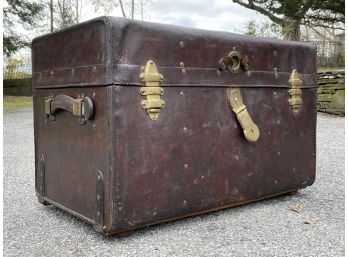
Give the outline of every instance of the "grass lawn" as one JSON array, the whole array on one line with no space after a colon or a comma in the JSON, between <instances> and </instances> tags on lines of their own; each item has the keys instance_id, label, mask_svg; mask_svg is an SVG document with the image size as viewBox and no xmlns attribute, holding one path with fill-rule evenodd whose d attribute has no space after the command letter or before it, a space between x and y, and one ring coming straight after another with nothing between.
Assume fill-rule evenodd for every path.
<instances>
[{"instance_id":1,"label":"grass lawn","mask_svg":"<svg viewBox=\"0 0 348 257\"><path fill-rule=\"evenodd\" d=\"M345 69L344 65L343 67L318 67L318 72L322 72L333 71L344 71Z\"/></svg>"},{"instance_id":2,"label":"grass lawn","mask_svg":"<svg viewBox=\"0 0 348 257\"><path fill-rule=\"evenodd\" d=\"M32 97L22 96L4 96L3 100L3 106L4 110L7 110L20 108L31 107L32 105Z\"/></svg>"}]
</instances>

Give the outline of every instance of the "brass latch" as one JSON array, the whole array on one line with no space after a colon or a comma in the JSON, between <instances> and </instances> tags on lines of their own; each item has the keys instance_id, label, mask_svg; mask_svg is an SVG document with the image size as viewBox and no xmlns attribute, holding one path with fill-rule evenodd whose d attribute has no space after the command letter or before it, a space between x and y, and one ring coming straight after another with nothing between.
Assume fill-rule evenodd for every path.
<instances>
[{"instance_id":1,"label":"brass latch","mask_svg":"<svg viewBox=\"0 0 348 257\"><path fill-rule=\"evenodd\" d=\"M147 98L141 101L141 106L145 109L152 120L156 120L158 117L162 108L165 106L165 102L159 97L164 94L164 90L160 86L161 81L163 81L163 75L159 73L155 64L152 60L149 60L144 68L143 66L141 75L140 73L140 78L144 84L144 88L143 86L140 90L141 94Z\"/></svg>"},{"instance_id":2,"label":"brass latch","mask_svg":"<svg viewBox=\"0 0 348 257\"><path fill-rule=\"evenodd\" d=\"M302 90L301 92L300 86L302 85L302 81L299 76L299 73L294 69L291 74L290 77L289 82L291 86L291 89L288 90L290 96L289 100L289 104L290 104L294 112L298 112L301 106L302 102L301 96Z\"/></svg>"},{"instance_id":3,"label":"brass latch","mask_svg":"<svg viewBox=\"0 0 348 257\"><path fill-rule=\"evenodd\" d=\"M245 105L244 105L241 93L239 89L233 89L229 91L229 100L231 107L233 111L236 115L239 122L243 130L244 135L246 139L250 142L256 142L259 138L260 134L259 130L257 126L252 120L249 114Z\"/></svg>"}]
</instances>

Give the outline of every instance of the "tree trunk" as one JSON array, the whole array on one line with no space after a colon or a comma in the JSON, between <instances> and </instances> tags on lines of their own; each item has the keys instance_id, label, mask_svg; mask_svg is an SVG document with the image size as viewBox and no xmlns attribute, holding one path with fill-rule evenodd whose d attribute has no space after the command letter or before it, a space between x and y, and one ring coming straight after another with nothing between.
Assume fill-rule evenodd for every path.
<instances>
[{"instance_id":1,"label":"tree trunk","mask_svg":"<svg viewBox=\"0 0 348 257\"><path fill-rule=\"evenodd\" d=\"M53 28L54 30L53 25L53 0L50 0L50 7L49 5L50 9L50 32L53 32Z\"/></svg>"},{"instance_id":2,"label":"tree trunk","mask_svg":"<svg viewBox=\"0 0 348 257\"><path fill-rule=\"evenodd\" d=\"M123 5L122 0L119 0L120 8L121 6L122 16L125 18L126 17Z\"/></svg>"},{"instance_id":3,"label":"tree trunk","mask_svg":"<svg viewBox=\"0 0 348 257\"><path fill-rule=\"evenodd\" d=\"M282 33L284 37L285 40L298 41L300 41L300 35L301 37L300 29L300 25L299 21L295 20L292 19L288 17L284 17L283 19L282 26Z\"/></svg>"},{"instance_id":4,"label":"tree trunk","mask_svg":"<svg viewBox=\"0 0 348 257\"><path fill-rule=\"evenodd\" d=\"M134 19L134 0L132 0L131 3L131 19Z\"/></svg>"}]
</instances>

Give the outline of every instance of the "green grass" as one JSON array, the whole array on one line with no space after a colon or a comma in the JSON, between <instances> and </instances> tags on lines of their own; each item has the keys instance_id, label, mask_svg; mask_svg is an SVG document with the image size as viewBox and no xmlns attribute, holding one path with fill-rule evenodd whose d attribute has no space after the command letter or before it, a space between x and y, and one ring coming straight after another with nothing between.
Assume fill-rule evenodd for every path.
<instances>
[{"instance_id":1,"label":"green grass","mask_svg":"<svg viewBox=\"0 0 348 257\"><path fill-rule=\"evenodd\" d=\"M4 96L3 106L4 110L18 109L19 108L32 107L32 97L18 96Z\"/></svg>"},{"instance_id":2,"label":"green grass","mask_svg":"<svg viewBox=\"0 0 348 257\"><path fill-rule=\"evenodd\" d=\"M344 71L345 69L345 67L343 66L341 67L318 67L318 72L322 72L333 71Z\"/></svg>"}]
</instances>

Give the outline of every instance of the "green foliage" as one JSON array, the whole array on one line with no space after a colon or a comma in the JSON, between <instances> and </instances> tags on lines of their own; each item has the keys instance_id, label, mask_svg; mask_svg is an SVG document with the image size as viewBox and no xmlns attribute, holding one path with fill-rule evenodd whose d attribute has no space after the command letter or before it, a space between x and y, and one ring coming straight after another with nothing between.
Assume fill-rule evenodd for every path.
<instances>
[{"instance_id":1,"label":"green foliage","mask_svg":"<svg viewBox=\"0 0 348 257\"><path fill-rule=\"evenodd\" d=\"M42 17L42 11L44 7L42 3L31 2L27 0L7 0L7 6L3 10L4 17L3 21L4 25L3 40L3 52L5 56L9 56L24 47L29 46L29 42L25 38L24 36L15 31L16 26L20 25L27 29L35 27L38 23Z\"/></svg>"},{"instance_id":2,"label":"green foliage","mask_svg":"<svg viewBox=\"0 0 348 257\"><path fill-rule=\"evenodd\" d=\"M246 27L246 31L243 33L246 35L257 36L273 38L282 38L282 28L278 24L271 22L265 22L258 24L253 20L252 20L247 23Z\"/></svg>"},{"instance_id":3,"label":"green foliage","mask_svg":"<svg viewBox=\"0 0 348 257\"><path fill-rule=\"evenodd\" d=\"M257 35L256 30L257 30L256 23L254 20L252 20L248 22L246 28L246 32L244 34L246 35L255 36Z\"/></svg>"},{"instance_id":4,"label":"green foliage","mask_svg":"<svg viewBox=\"0 0 348 257\"><path fill-rule=\"evenodd\" d=\"M345 17L345 0L326 0L322 1L314 0L232 0L233 2L245 7L256 11L268 17L273 22L281 26L282 28L282 33L285 39L294 40L300 40L300 25L316 26L329 28L344 29Z\"/></svg>"}]
</instances>

